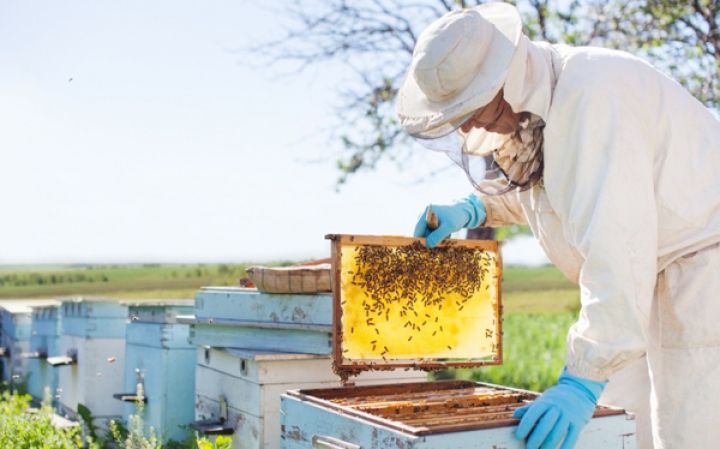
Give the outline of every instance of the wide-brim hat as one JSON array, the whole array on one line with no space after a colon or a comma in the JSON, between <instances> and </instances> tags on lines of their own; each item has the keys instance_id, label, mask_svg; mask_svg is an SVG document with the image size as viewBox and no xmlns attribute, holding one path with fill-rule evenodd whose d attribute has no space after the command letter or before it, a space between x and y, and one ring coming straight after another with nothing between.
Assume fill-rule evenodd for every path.
<instances>
[{"instance_id":1,"label":"wide-brim hat","mask_svg":"<svg viewBox=\"0 0 720 449\"><path fill-rule=\"evenodd\" d=\"M432 138L444 135L456 129L478 109L488 104L502 88L522 32L522 22L518 11L513 5L494 1L472 8L449 12L431 24L418 38L411 64L398 93L397 112L401 125L405 131L414 136L424 138Z\"/></svg>"}]
</instances>

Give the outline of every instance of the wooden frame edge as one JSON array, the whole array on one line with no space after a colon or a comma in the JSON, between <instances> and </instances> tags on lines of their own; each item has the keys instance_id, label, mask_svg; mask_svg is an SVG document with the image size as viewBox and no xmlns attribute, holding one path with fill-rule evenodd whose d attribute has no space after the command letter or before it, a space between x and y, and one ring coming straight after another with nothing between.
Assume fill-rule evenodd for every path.
<instances>
[{"instance_id":1,"label":"wooden frame edge","mask_svg":"<svg viewBox=\"0 0 720 449\"><path fill-rule=\"evenodd\" d=\"M328 234L324 237L331 241L332 299L333 308L332 315L333 319L332 350L333 370L342 377L356 374L362 371L408 368L427 371L441 370L451 368L468 368L503 365L502 304L501 291L503 267L499 241L493 240L468 240L446 239L439 246L452 246L459 245L470 248L487 250L495 253L497 268L497 298L496 311L498 319L496 324L497 350L493 359L489 360L466 359L444 362L438 361L428 362L418 361L398 362L394 360L390 362L375 360L367 362L347 362L343 355L342 348L341 268L342 246L346 244L363 245L403 246L418 242L425 243L425 239L412 237L339 234Z\"/></svg>"}]
</instances>

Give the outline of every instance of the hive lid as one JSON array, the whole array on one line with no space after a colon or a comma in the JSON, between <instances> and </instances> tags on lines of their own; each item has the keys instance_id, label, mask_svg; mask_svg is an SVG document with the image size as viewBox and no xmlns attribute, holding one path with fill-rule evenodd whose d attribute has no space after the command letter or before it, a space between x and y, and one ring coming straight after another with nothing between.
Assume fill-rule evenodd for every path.
<instances>
[{"instance_id":1,"label":"hive lid","mask_svg":"<svg viewBox=\"0 0 720 449\"><path fill-rule=\"evenodd\" d=\"M425 247L424 239L388 236L327 235L332 242L333 286L333 367L342 378L365 370L404 368L438 370L453 367L471 367L502 364L501 294L500 290L502 267L498 241L447 240L431 251Z\"/></svg>"}]
</instances>

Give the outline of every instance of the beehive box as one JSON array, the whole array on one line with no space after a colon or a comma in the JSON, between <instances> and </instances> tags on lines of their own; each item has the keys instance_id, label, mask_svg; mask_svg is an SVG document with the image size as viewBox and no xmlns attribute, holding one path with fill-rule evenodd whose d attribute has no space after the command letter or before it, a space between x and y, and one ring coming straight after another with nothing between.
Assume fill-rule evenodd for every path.
<instances>
[{"instance_id":1,"label":"beehive box","mask_svg":"<svg viewBox=\"0 0 720 449\"><path fill-rule=\"evenodd\" d=\"M122 303L128 307L129 319L126 332L125 367L124 372L124 390L115 392L114 398L125 402L123 409L123 419L127 422L129 415L138 413L134 402L138 399L137 384L142 384L142 398L145 403L144 418L146 426L152 426L160 439L164 442L169 440L184 441L188 436L187 425L194 420L194 396L196 347L188 342L189 326L177 322L177 316L192 313L194 300L187 300L145 301L134 303Z\"/></svg>"},{"instance_id":2,"label":"beehive box","mask_svg":"<svg viewBox=\"0 0 720 449\"><path fill-rule=\"evenodd\" d=\"M204 288L196 295L195 315L180 320L192 324L191 340L199 346L196 373L196 428L217 433L235 432L234 445L244 449L277 449L280 443L279 411L280 405L280 394L289 389L316 386L337 386L341 383L333 371L330 357L332 324L332 297L328 294L275 294L261 293L254 289L223 287ZM393 373L379 372L362 376L357 382L420 381L427 379L424 373L402 372Z\"/></svg>"},{"instance_id":3,"label":"beehive box","mask_svg":"<svg viewBox=\"0 0 720 449\"><path fill-rule=\"evenodd\" d=\"M184 321L193 325L191 331L191 341L198 346L225 347L241 347L272 351L280 350L293 353L330 354L331 348L332 298L330 294L278 294L262 293L254 289L234 287L207 287L200 290L196 297L195 318Z\"/></svg>"},{"instance_id":4,"label":"beehive box","mask_svg":"<svg viewBox=\"0 0 720 449\"><path fill-rule=\"evenodd\" d=\"M37 305L32 307L32 317L30 343L30 352L27 364L28 376L28 393L38 400L44 400L47 388L51 400L57 393L59 372L47 363L46 359L50 354L54 355L59 353L59 339L61 328L60 301L45 305Z\"/></svg>"},{"instance_id":5,"label":"beehive box","mask_svg":"<svg viewBox=\"0 0 720 449\"><path fill-rule=\"evenodd\" d=\"M0 352L2 363L2 379L12 384L24 383L28 375L27 364L30 353L30 343L32 316L32 305L39 306L51 304L51 300L29 300L12 299L0 301Z\"/></svg>"},{"instance_id":6,"label":"beehive box","mask_svg":"<svg viewBox=\"0 0 720 449\"><path fill-rule=\"evenodd\" d=\"M125 342L126 326L128 319L128 308L112 299L98 298L83 298L64 301L61 307L61 334L58 354L48 358L48 362L59 370L59 383L57 398L59 412L77 419L78 403L88 407L100 426L105 426L110 419L121 419L123 410L123 403L113 399L113 394L122 391L124 384Z\"/></svg>"},{"instance_id":7,"label":"beehive box","mask_svg":"<svg viewBox=\"0 0 720 449\"><path fill-rule=\"evenodd\" d=\"M282 449L381 449L392 448L415 449L473 449L486 448L525 449L525 443L516 439L513 434L518 421L512 418L513 411L536 397L534 393L492 385L462 381L441 381L407 385L393 385L292 391L282 397ZM631 449L635 447L635 426L633 418L618 409L599 407L577 442L576 449Z\"/></svg>"},{"instance_id":8,"label":"beehive box","mask_svg":"<svg viewBox=\"0 0 720 449\"><path fill-rule=\"evenodd\" d=\"M502 266L498 242L445 240L437 249L427 250L422 239L395 237L331 235L333 264L333 361L335 370L345 377L369 370L405 368L432 370L453 367L476 367L502 363L502 308L500 288ZM511 435L518 421L511 418L513 410L534 398L535 394L503 387L463 382L429 382L421 384L388 384L370 387L345 387L333 389L307 389L291 392L282 396L282 449L381 449L394 446L406 449L521 448L525 445ZM634 421L621 410L603 409L590 423L581 438L578 448L634 448Z\"/></svg>"},{"instance_id":9,"label":"beehive box","mask_svg":"<svg viewBox=\"0 0 720 449\"><path fill-rule=\"evenodd\" d=\"M336 387L342 384L333 371L330 357L326 355L294 354L275 351L225 348L197 348L196 395L196 417L199 423L198 428L213 429L215 433L233 433L233 447L237 449L278 449L280 445L280 395L290 389ZM393 372L374 372L364 373L355 380L361 385L395 382L425 381L425 373L401 370Z\"/></svg>"}]
</instances>

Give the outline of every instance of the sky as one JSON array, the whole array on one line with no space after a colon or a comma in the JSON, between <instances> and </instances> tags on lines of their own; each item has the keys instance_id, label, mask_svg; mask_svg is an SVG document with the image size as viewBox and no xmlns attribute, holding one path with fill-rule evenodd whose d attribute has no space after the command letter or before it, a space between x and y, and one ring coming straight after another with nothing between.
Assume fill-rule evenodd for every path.
<instances>
[{"instance_id":1,"label":"sky","mask_svg":"<svg viewBox=\"0 0 720 449\"><path fill-rule=\"evenodd\" d=\"M121 2L104 0L26 1L0 0L0 264L175 262L224 262L296 260L329 256L329 244L323 237L330 233L410 235L419 214L428 203L448 203L468 194L471 188L460 169L454 167L426 180L427 173L448 165L446 157L422 150L400 169L393 163L381 164L377 170L354 176L338 193L334 187L338 174L328 129L332 125L338 85L347 77L340 66L324 66L282 77L276 69L261 67L241 50L282 35L278 14L251 1L128 0ZM505 245L506 262L539 264L547 262L533 238L523 238Z\"/></svg>"}]
</instances>

